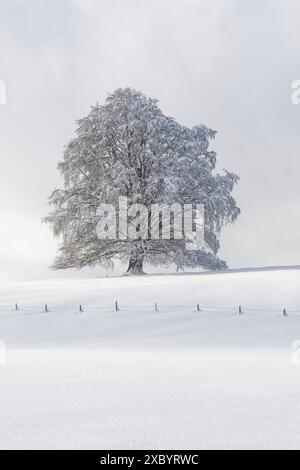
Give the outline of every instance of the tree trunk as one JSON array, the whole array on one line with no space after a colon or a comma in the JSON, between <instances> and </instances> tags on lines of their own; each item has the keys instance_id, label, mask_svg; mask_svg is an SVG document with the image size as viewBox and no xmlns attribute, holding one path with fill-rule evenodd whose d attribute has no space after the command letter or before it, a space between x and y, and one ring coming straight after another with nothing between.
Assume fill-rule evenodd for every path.
<instances>
[{"instance_id":1,"label":"tree trunk","mask_svg":"<svg viewBox=\"0 0 300 470\"><path fill-rule=\"evenodd\" d=\"M143 270L143 260L144 259L131 257L129 261L129 265L128 268L127 273L130 274L138 275L145 274Z\"/></svg>"}]
</instances>

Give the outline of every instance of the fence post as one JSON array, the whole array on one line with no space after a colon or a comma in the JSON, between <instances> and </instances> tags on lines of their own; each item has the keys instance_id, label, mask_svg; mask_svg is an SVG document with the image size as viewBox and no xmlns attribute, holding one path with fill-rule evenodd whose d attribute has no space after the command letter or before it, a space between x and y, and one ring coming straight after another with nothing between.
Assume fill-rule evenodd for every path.
<instances>
[{"instance_id":1,"label":"fence post","mask_svg":"<svg viewBox=\"0 0 300 470\"><path fill-rule=\"evenodd\" d=\"M156 302L155 305L155 312L158 312L158 306Z\"/></svg>"},{"instance_id":2,"label":"fence post","mask_svg":"<svg viewBox=\"0 0 300 470\"><path fill-rule=\"evenodd\" d=\"M15 305L15 311L18 311L19 309L17 302Z\"/></svg>"},{"instance_id":3,"label":"fence post","mask_svg":"<svg viewBox=\"0 0 300 470\"><path fill-rule=\"evenodd\" d=\"M286 310L284 307L283 312L283 317L287 317L288 315Z\"/></svg>"},{"instance_id":4,"label":"fence post","mask_svg":"<svg viewBox=\"0 0 300 470\"><path fill-rule=\"evenodd\" d=\"M238 312L240 316L243 312L242 313L242 308L243 307L239 306L239 311Z\"/></svg>"},{"instance_id":5,"label":"fence post","mask_svg":"<svg viewBox=\"0 0 300 470\"><path fill-rule=\"evenodd\" d=\"M200 312L201 311L200 306L201 305L197 304L197 311Z\"/></svg>"},{"instance_id":6,"label":"fence post","mask_svg":"<svg viewBox=\"0 0 300 470\"><path fill-rule=\"evenodd\" d=\"M48 307L48 306L49 305L45 304L44 310L47 314L49 312Z\"/></svg>"},{"instance_id":7,"label":"fence post","mask_svg":"<svg viewBox=\"0 0 300 470\"><path fill-rule=\"evenodd\" d=\"M80 305L79 308L79 312L82 313L84 312L82 305Z\"/></svg>"},{"instance_id":8,"label":"fence post","mask_svg":"<svg viewBox=\"0 0 300 470\"><path fill-rule=\"evenodd\" d=\"M115 302L115 311L118 312L119 310L118 302L116 300Z\"/></svg>"}]
</instances>

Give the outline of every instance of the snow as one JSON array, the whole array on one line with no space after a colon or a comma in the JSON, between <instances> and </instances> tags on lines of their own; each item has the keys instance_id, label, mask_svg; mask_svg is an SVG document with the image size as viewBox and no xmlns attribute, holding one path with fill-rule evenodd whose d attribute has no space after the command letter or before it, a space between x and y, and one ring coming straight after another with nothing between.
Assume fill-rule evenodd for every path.
<instances>
[{"instance_id":1,"label":"snow","mask_svg":"<svg viewBox=\"0 0 300 470\"><path fill-rule=\"evenodd\" d=\"M295 267L210 274L164 275L94 279L58 280L2 284L0 298L0 340L6 344L7 362L0 366L0 449L89 449L296 449L300 447L300 407L299 403L300 367L295 341L300 340L300 269ZM114 312L114 303L117 299L121 311ZM282 318L283 307L287 309L288 317ZM49 306L49 313L42 312L45 303ZM243 308L243 315L238 315L238 305ZM78 313L80 303L85 313ZM16 301L21 309L14 311ZM154 302L160 310L155 313ZM199 313L196 307L198 302L201 308Z\"/></svg>"}]
</instances>

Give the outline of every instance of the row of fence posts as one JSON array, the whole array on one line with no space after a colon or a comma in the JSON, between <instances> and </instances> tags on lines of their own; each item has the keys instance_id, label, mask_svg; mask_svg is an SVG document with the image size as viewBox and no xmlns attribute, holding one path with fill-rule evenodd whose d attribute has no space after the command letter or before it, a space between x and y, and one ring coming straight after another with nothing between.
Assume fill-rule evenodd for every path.
<instances>
[{"instance_id":1,"label":"row of fence posts","mask_svg":"<svg viewBox=\"0 0 300 470\"><path fill-rule=\"evenodd\" d=\"M121 311L120 310L118 302L119 301L115 301L115 309L114 307L115 312ZM241 305L239 305L238 310L238 315L242 315L243 314L243 310ZM155 312L159 312L158 304L156 301L154 305L154 310ZM50 311L47 304L45 304L44 307L44 311L45 313L49 313ZM79 308L79 313L84 313L84 310L82 305L80 303ZM288 316L287 311L284 307L283 312L283 317L287 317ZM15 311L21 310L17 302L15 305ZM196 304L198 305L196 307L198 312L200 312L203 310L200 308L200 304Z\"/></svg>"}]
</instances>

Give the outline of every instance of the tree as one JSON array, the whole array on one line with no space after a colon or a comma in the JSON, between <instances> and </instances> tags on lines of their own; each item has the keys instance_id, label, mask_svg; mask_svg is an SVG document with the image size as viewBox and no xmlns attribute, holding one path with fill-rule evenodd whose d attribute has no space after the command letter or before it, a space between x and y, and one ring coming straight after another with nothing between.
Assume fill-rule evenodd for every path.
<instances>
[{"instance_id":1,"label":"tree","mask_svg":"<svg viewBox=\"0 0 300 470\"><path fill-rule=\"evenodd\" d=\"M131 88L117 90L107 97L105 104L93 106L88 116L78 121L77 135L65 148L63 158L58 167L64 179L64 188L55 190L48 199L53 210L45 219L51 226L55 236L62 238L59 253L54 265L56 269L78 268L100 264L111 268L115 259L129 263L128 273L141 273L145 262L155 265L169 265L173 263L180 269L187 267L201 267L212 270L226 269L226 263L217 257L221 229L227 223L232 222L238 217L240 210L231 194L238 179L236 174L225 171L223 175L215 173L216 153L209 150L210 141L215 138L216 132L201 124L191 128L181 125L172 118L164 115L158 106L158 102ZM204 204L205 212L205 247L197 251L187 251L185 239L155 240L149 236L143 237L139 236L134 240L124 239L98 239L96 229L99 218L97 207L104 202L117 206L119 196L125 196L133 203L140 203L148 207L155 203Z\"/></svg>"}]
</instances>

